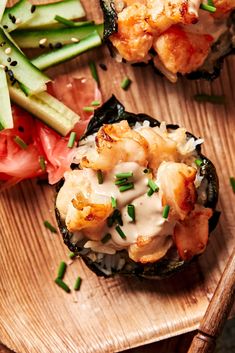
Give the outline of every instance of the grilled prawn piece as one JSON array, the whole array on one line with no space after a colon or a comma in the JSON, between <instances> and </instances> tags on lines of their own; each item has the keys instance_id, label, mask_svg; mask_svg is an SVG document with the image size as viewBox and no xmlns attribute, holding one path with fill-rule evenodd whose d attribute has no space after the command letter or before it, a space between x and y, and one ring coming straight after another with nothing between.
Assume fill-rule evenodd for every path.
<instances>
[{"instance_id":1,"label":"grilled prawn piece","mask_svg":"<svg viewBox=\"0 0 235 353\"><path fill-rule=\"evenodd\" d=\"M200 147L203 141L194 137L183 128L173 125L166 125L144 114L133 114L127 112L114 96L96 111L88 126L86 134L79 144L71 171L66 172L59 188L56 201L56 213L59 226L65 242L71 250L80 255L90 268L100 275L109 276L116 273L157 278L169 275L181 268L206 249L210 230L214 228L217 222L217 214L215 210L218 197L218 181L214 165L201 154Z\"/></svg>"},{"instance_id":2,"label":"grilled prawn piece","mask_svg":"<svg viewBox=\"0 0 235 353\"><path fill-rule=\"evenodd\" d=\"M233 12L235 5L235 0L214 0L214 13L200 9L201 4L200 0L115 0L100 0L105 20L104 37L111 43L113 52L119 61L123 59L128 62L133 63L150 62L172 82L176 82L178 75L186 75L190 78L197 78L201 77L212 79L218 76L223 57L234 52L234 35L235 21Z\"/></svg>"}]
</instances>

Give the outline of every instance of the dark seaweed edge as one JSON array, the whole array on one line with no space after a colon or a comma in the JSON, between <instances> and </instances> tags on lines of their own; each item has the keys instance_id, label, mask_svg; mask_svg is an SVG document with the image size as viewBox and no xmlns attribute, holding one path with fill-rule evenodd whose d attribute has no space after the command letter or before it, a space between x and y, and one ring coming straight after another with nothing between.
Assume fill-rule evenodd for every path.
<instances>
[{"instance_id":1,"label":"dark seaweed edge","mask_svg":"<svg viewBox=\"0 0 235 353\"><path fill-rule=\"evenodd\" d=\"M61 220L60 215L57 209L55 209L56 217L64 242L72 252L74 252L80 256L88 267L99 276L108 277L117 274L150 278L154 278L158 279L168 277L181 270L199 256L195 256L191 261L184 261L176 259L171 259L171 253L174 249L167 253L167 255L161 260L152 264L144 264L136 263L128 258L128 264L124 266L124 268L119 271L113 270L112 275L108 276L103 273L97 266L97 262L94 262L83 253L83 248L71 242L73 234L68 231L63 221ZM107 124L116 123L126 119L132 127L137 122L142 122L146 120L150 121L150 126L160 126L160 122L146 114L138 114L127 112L122 104L117 99L113 94L110 99L103 104L100 108L96 109L93 116L88 125L86 132L83 136L82 139L98 131L103 124ZM213 208L213 215L209 221L209 228L210 232L215 228L219 220L220 212L215 210L218 199L218 195L219 185L216 170L213 164L208 158L201 154L201 150L200 146L197 146L198 155L202 162L200 169L200 174L206 178L208 182L207 191L208 196L208 201L204 206ZM172 124L168 124L167 128L172 130L177 129L180 125ZM57 192L62 186L64 181L62 179L57 186ZM189 138L192 137L197 138L192 134L187 132ZM128 265L130 264L130 270L128 270ZM76 168L75 164L72 169Z\"/></svg>"},{"instance_id":2,"label":"dark seaweed edge","mask_svg":"<svg viewBox=\"0 0 235 353\"><path fill-rule=\"evenodd\" d=\"M208 66L208 62L212 56L209 54L207 58L205 63L198 70L185 75L178 74L179 77L183 76L190 80L204 79L208 81L212 81L219 76L222 69L224 60L227 56L235 54L235 48L232 42L232 35L229 30L235 26L235 11L232 11L227 21L228 25L228 29L226 33L228 37L229 35L230 45L226 49L224 53L212 63L212 65L208 71L206 68ZM116 50L113 46L109 39L110 36L118 31L117 19L118 17L115 8L114 2L111 0L100 0L100 5L102 9L104 17L104 39L109 49L111 56L115 56ZM145 66L150 65L154 68L154 72L160 76L164 76L154 65L151 59L148 64L142 63L131 64L134 66ZM223 34L213 45L211 49L212 53L217 50L221 40L223 40ZM122 61L125 62L125 60Z\"/></svg>"}]
</instances>

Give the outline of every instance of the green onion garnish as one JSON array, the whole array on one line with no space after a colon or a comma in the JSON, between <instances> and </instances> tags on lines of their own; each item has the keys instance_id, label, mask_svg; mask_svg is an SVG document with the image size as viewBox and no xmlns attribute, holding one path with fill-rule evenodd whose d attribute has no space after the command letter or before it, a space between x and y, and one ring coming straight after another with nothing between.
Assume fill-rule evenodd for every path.
<instances>
[{"instance_id":1,"label":"green onion garnish","mask_svg":"<svg viewBox=\"0 0 235 353\"><path fill-rule=\"evenodd\" d=\"M73 148L76 138L76 132L72 131L70 134L70 135L67 147L69 148Z\"/></svg>"},{"instance_id":2,"label":"green onion garnish","mask_svg":"<svg viewBox=\"0 0 235 353\"><path fill-rule=\"evenodd\" d=\"M70 252L68 255L69 258L72 259L76 257L76 254L74 252Z\"/></svg>"},{"instance_id":3,"label":"green onion garnish","mask_svg":"<svg viewBox=\"0 0 235 353\"><path fill-rule=\"evenodd\" d=\"M20 147L23 149L27 149L28 145L23 141L24 140L19 137L19 136L15 136L14 140L19 146Z\"/></svg>"},{"instance_id":4,"label":"green onion garnish","mask_svg":"<svg viewBox=\"0 0 235 353\"><path fill-rule=\"evenodd\" d=\"M116 220L117 222L120 226L123 226L123 222L122 217L120 210L116 209L115 209L112 215L112 217L115 223Z\"/></svg>"},{"instance_id":5,"label":"green onion garnish","mask_svg":"<svg viewBox=\"0 0 235 353\"><path fill-rule=\"evenodd\" d=\"M94 108L93 107L85 106L84 108L83 106L83 111L88 112L94 112Z\"/></svg>"},{"instance_id":6,"label":"green onion garnish","mask_svg":"<svg viewBox=\"0 0 235 353\"><path fill-rule=\"evenodd\" d=\"M203 163L204 162L200 159L197 159L194 161L197 166L200 167Z\"/></svg>"},{"instance_id":7,"label":"green onion garnish","mask_svg":"<svg viewBox=\"0 0 235 353\"><path fill-rule=\"evenodd\" d=\"M74 22L63 17L58 15L57 14L54 18L57 22L61 23L66 26L72 27L76 25L75 24Z\"/></svg>"},{"instance_id":8,"label":"green onion garnish","mask_svg":"<svg viewBox=\"0 0 235 353\"><path fill-rule=\"evenodd\" d=\"M93 78L94 78L98 85L98 87L100 83L99 80L98 73L96 67L95 62L91 61L89 64L90 70Z\"/></svg>"},{"instance_id":9,"label":"green onion garnish","mask_svg":"<svg viewBox=\"0 0 235 353\"><path fill-rule=\"evenodd\" d=\"M51 225L49 221L45 220L47 221L44 221L44 226L48 229L53 233L57 233L57 231L55 227Z\"/></svg>"},{"instance_id":10,"label":"green onion garnish","mask_svg":"<svg viewBox=\"0 0 235 353\"><path fill-rule=\"evenodd\" d=\"M104 244L108 242L111 238L111 234L109 233L107 233L101 240L102 243Z\"/></svg>"},{"instance_id":11,"label":"green onion garnish","mask_svg":"<svg viewBox=\"0 0 235 353\"><path fill-rule=\"evenodd\" d=\"M152 179L148 179L148 185L154 192L159 191L159 187L158 186Z\"/></svg>"},{"instance_id":12,"label":"green onion garnish","mask_svg":"<svg viewBox=\"0 0 235 353\"><path fill-rule=\"evenodd\" d=\"M121 83L121 88L124 90L128 90L128 89L132 82L127 76L126 79L125 77Z\"/></svg>"},{"instance_id":13,"label":"green onion garnish","mask_svg":"<svg viewBox=\"0 0 235 353\"><path fill-rule=\"evenodd\" d=\"M62 279L63 279L64 275L66 271L67 265L64 261L62 261L59 266L57 274L57 278Z\"/></svg>"},{"instance_id":14,"label":"green onion garnish","mask_svg":"<svg viewBox=\"0 0 235 353\"><path fill-rule=\"evenodd\" d=\"M111 203L113 208L116 208L117 206L117 199L113 197L111 197Z\"/></svg>"},{"instance_id":15,"label":"green onion garnish","mask_svg":"<svg viewBox=\"0 0 235 353\"><path fill-rule=\"evenodd\" d=\"M96 100L91 102L91 106L98 106L102 103L100 101Z\"/></svg>"},{"instance_id":16,"label":"green onion garnish","mask_svg":"<svg viewBox=\"0 0 235 353\"><path fill-rule=\"evenodd\" d=\"M128 214L134 223L135 221L135 206L131 204L130 204L127 206L127 210Z\"/></svg>"},{"instance_id":17,"label":"green onion garnish","mask_svg":"<svg viewBox=\"0 0 235 353\"><path fill-rule=\"evenodd\" d=\"M216 7L212 6L207 4L201 3L200 7L201 9L212 13L216 12Z\"/></svg>"},{"instance_id":18,"label":"green onion garnish","mask_svg":"<svg viewBox=\"0 0 235 353\"><path fill-rule=\"evenodd\" d=\"M75 282L74 286L74 290L77 291L80 289L82 280L81 277L78 276Z\"/></svg>"},{"instance_id":19,"label":"green onion garnish","mask_svg":"<svg viewBox=\"0 0 235 353\"><path fill-rule=\"evenodd\" d=\"M213 95L205 94L201 93L203 94L198 94L194 95L194 99L198 102L208 102L214 104L221 104L221 105L226 103L226 99L224 95Z\"/></svg>"},{"instance_id":20,"label":"green onion garnish","mask_svg":"<svg viewBox=\"0 0 235 353\"><path fill-rule=\"evenodd\" d=\"M42 171L45 171L46 169L46 165L45 158L42 156L40 156L39 159L39 163Z\"/></svg>"},{"instance_id":21,"label":"green onion garnish","mask_svg":"<svg viewBox=\"0 0 235 353\"><path fill-rule=\"evenodd\" d=\"M126 172L122 173L119 173L114 176L118 179L128 178L133 176L133 172Z\"/></svg>"},{"instance_id":22,"label":"green onion garnish","mask_svg":"<svg viewBox=\"0 0 235 353\"><path fill-rule=\"evenodd\" d=\"M128 181L128 179L126 178L122 178L124 179L120 179L116 181L115 180L115 185L120 185L118 186L125 185Z\"/></svg>"},{"instance_id":23,"label":"green onion garnish","mask_svg":"<svg viewBox=\"0 0 235 353\"><path fill-rule=\"evenodd\" d=\"M103 179L104 181L103 177L103 174L101 170L97 170L97 176L98 182L99 184L103 184Z\"/></svg>"},{"instance_id":24,"label":"green onion garnish","mask_svg":"<svg viewBox=\"0 0 235 353\"><path fill-rule=\"evenodd\" d=\"M147 194L150 198L154 193L154 190L153 190L150 188L147 193Z\"/></svg>"},{"instance_id":25,"label":"green onion garnish","mask_svg":"<svg viewBox=\"0 0 235 353\"><path fill-rule=\"evenodd\" d=\"M58 278L56 278L55 281L55 283L65 291L68 293L70 292L70 288L68 286L62 279Z\"/></svg>"},{"instance_id":26,"label":"green onion garnish","mask_svg":"<svg viewBox=\"0 0 235 353\"><path fill-rule=\"evenodd\" d=\"M134 183L129 183L125 185L119 187L119 191L122 192L124 192L131 189L134 189Z\"/></svg>"},{"instance_id":27,"label":"green onion garnish","mask_svg":"<svg viewBox=\"0 0 235 353\"><path fill-rule=\"evenodd\" d=\"M120 227L121 226L116 226L115 228L117 232L120 236L122 239L126 239L126 235L125 234Z\"/></svg>"},{"instance_id":28,"label":"green onion garnish","mask_svg":"<svg viewBox=\"0 0 235 353\"><path fill-rule=\"evenodd\" d=\"M235 193L235 178L234 177L230 177L230 183L234 193Z\"/></svg>"},{"instance_id":29,"label":"green onion garnish","mask_svg":"<svg viewBox=\"0 0 235 353\"><path fill-rule=\"evenodd\" d=\"M168 205L166 205L163 210L162 217L163 215L163 218L167 219L169 214L170 208L170 206Z\"/></svg>"},{"instance_id":30,"label":"green onion garnish","mask_svg":"<svg viewBox=\"0 0 235 353\"><path fill-rule=\"evenodd\" d=\"M107 222L108 227L112 227L115 221L111 215L110 217L108 217L106 222Z\"/></svg>"}]
</instances>

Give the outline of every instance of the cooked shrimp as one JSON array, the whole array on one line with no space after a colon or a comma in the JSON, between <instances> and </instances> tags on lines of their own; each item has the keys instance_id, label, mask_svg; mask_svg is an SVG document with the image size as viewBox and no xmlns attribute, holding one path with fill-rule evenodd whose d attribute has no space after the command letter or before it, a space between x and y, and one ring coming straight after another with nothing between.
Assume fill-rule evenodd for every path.
<instances>
[{"instance_id":1,"label":"cooked shrimp","mask_svg":"<svg viewBox=\"0 0 235 353\"><path fill-rule=\"evenodd\" d=\"M153 46L155 50L159 56L159 58L164 65L170 72L174 73L178 72L184 74L194 71L201 66L208 55L213 39L210 35L206 35L186 32L179 26L173 26L161 35L154 41Z\"/></svg>"},{"instance_id":2,"label":"cooked shrimp","mask_svg":"<svg viewBox=\"0 0 235 353\"><path fill-rule=\"evenodd\" d=\"M127 7L121 12L118 15L118 33L113 34L110 38L111 42L117 49L121 56L125 59L129 61L138 62L148 61L150 57L148 53L152 46L153 40L152 31L150 25L146 22L147 14L147 7L139 3L135 3Z\"/></svg>"},{"instance_id":3,"label":"cooked shrimp","mask_svg":"<svg viewBox=\"0 0 235 353\"><path fill-rule=\"evenodd\" d=\"M211 217L213 213L211 209L198 205L196 205L195 208L185 220L177 223L174 229L174 233L173 238L178 250L180 257L184 260L190 260L192 257L201 253L205 250L208 240L209 228L208 221Z\"/></svg>"},{"instance_id":4,"label":"cooked shrimp","mask_svg":"<svg viewBox=\"0 0 235 353\"><path fill-rule=\"evenodd\" d=\"M132 260L136 262L147 263L152 263L157 261L161 259L172 245L172 240L171 236L167 237L148 237L138 236L137 241L136 243L131 245L128 250L129 256Z\"/></svg>"},{"instance_id":5,"label":"cooked shrimp","mask_svg":"<svg viewBox=\"0 0 235 353\"><path fill-rule=\"evenodd\" d=\"M100 231L104 226L106 220L113 211L112 207L111 202L107 202L98 204L93 202L87 198L80 192L72 199L72 203L69 204L68 211L66 217L66 223L67 227L70 232L83 230L84 235L93 240L99 240L101 236L101 232Z\"/></svg>"},{"instance_id":6,"label":"cooked shrimp","mask_svg":"<svg viewBox=\"0 0 235 353\"><path fill-rule=\"evenodd\" d=\"M119 122L121 123L104 125L98 132L96 136L96 150L86 154L82 159L80 163L82 167L89 168L96 170L102 169L103 170L111 170L118 162L127 162L129 161L136 162L143 166L147 166L148 146L147 141L137 132L131 129L126 120Z\"/></svg>"},{"instance_id":7,"label":"cooked shrimp","mask_svg":"<svg viewBox=\"0 0 235 353\"><path fill-rule=\"evenodd\" d=\"M196 169L193 168L183 163L167 162L163 162L160 166L157 173L157 179L159 183L162 196L162 205L170 205L170 216L175 219L184 220L187 215L193 210L196 200L196 189L194 185L194 181L196 176Z\"/></svg>"}]
</instances>

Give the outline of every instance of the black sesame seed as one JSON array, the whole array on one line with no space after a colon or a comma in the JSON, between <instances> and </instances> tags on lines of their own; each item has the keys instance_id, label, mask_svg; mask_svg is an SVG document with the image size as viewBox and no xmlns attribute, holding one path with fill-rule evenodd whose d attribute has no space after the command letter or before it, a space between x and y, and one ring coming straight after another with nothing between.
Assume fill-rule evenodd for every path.
<instances>
[{"instance_id":1,"label":"black sesame seed","mask_svg":"<svg viewBox=\"0 0 235 353\"><path fill-rule=\"evenodd\" d=\"M11 81L11 85L13 86L17 81L15 78L12 80Z\"/></svg>"},{"instance_id":2,"label":"black sesame seed","mask_svg":"<svg viewBox=\"0 0 235 353\"><path fill-rule=\"evenodd\" d=\"M5 66L4 71L7 72L8 72L8 68L9 67Z\"/></svg>"},{"instance_id":3,"label":"black sesame seed","mask_svg":"<svg viewBox=\"0 0 235 353\"><path fill-rule=\"evenodd\" d=\"M8 26L7 25L3 25L4 30L5 29L8 29Z\"/></svg>"},{"instance_id":4,"label":"black sesame seed","mask_svg":"<svg viewBox=\"0 0 235 353\"><path fill-rule=\"evenodd\" d=\"M49 48L52 49L54 48L52 43L49 43Z\"/></svg>"},{"instance_id":5,"label":"black sesame seed","mask_svg":"<svg viewBox=\"0 0 235 353\"><path fill-rule=\"evenodd\" d=\"M58 49L62 47L62 43L58 42L55 44L55 48Z\"/></svg>"},{"instance_id":6,"label":"black sesame seed","mask_svg":"<svg viewBox=\"0 0 235 353\"><path fill-rule=\"evenodd\" d=\"M39 44L39 47L42 49L46 48L45 47L45 45L41 44Z\"/></svg>"},{"instance_id":7,"label":"black sesame seed","mask_svg":"<svg viewBox=\"0 0 235 353\"><path fill-rule=\"evenodd\" d=\"M13 15L9 14L8 16L10 20L11 20L14 25L16 21L16 17Z\"/></svg>"},{"instance_id":8,"label":"black sesame seed","mask_svg":"<svg viewBox=\"0 0 235 353\"><path fill-rule=\"evenodd\" d=\"M14 79L14 74L12 70L8 70L7 72L10 78L10 79Z\"/></svg>"},{"instance_id":9,"label":"black sesame seed","mask_svg":"<svg viewBox=\"0 0 235 353\"><path fill-rule=\"evenodd\" d=\"M107 66L105 64L101 63L99 64L100 68L104 71L107 71Z\"/></svg>"},{"instance_id":10,"label":"black sesame seed","mask_svg":"<svg viewBox=\"0 0 235 353\"><path fill-rule=\"evenodd\" d=\"M4 41L0 43L0 47L2 47L7 43L5 42Z\"/></svg>"},{"instance_id":11,"label":"black sesame seed","mask_svg":"<svg viewBox=\"0 0 235 353\"><path fill-rule=\"evenodd\" d=\"M10 65L11 66L16 66L17 65L17 61L12 61Z\"/></svg>"},{"instance_id":12,"label":"black sesame seed","mask_svg":"<svg viewBox=\"0 0 235 353\"><path fill-rule=\"evenodd\" d=\"M31 7L31 13L34 13L36 9L36 7L37 6L33 5Z\"/></svg>"},{"instance_id":13,"label":"black sesame seed","mask_svg":"<svg viewBox=\"0 0 235 353\"><path fill-rule=\"evenodd\" d=\"M18 131L20 132L24 132L24 127L22 126L18 126Z\"/></svg>"},{"instance_id":14,"label":"black sesame seed","mask_svg":"<svg viewBox=\"0 0 235 353\"><path fill-rule=\"evenodd\" d=\"M9 56L7 59L8 62L11 62L11 58Z\"/></svg>"}]
</instances>

